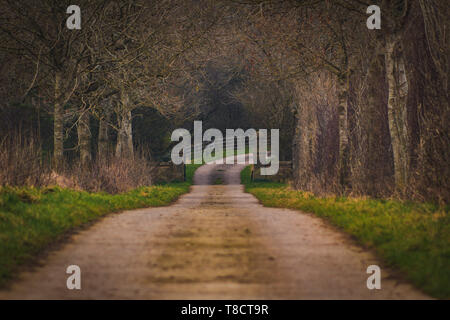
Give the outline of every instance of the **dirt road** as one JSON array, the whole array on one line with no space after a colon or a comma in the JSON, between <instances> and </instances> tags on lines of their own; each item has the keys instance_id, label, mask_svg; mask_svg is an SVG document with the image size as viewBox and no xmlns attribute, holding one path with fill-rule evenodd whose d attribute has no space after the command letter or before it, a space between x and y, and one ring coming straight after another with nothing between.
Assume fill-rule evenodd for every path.
<instances>
[{"instance_id":1,"label":"dirt road","mask_svg":"<svg viewBox=\"0 0 450 320\"><path fill-rule=\"evenodd\" d=\"M136 210L111 215L76 235L62 248L49 254L40 266L29 272L22 273L9 289L0 291L0 299L30 298L51 299L114 299L348 299L385 299L428 298L408 284L400 281L388 270L380 265L372 254L355 245L348 237L312 215L291 210L263 208L253 196L243 192L239 177L244 165L207 165L198 169L192 191L170 207ZM382 267L382 290L368 290L366 268L373 263ZM81 290L67 290L66 285L66 269L68 265L78 265L81 269ZM213 185L219 178L223 181L224 185Z\"/></svg>"}]
</instances>

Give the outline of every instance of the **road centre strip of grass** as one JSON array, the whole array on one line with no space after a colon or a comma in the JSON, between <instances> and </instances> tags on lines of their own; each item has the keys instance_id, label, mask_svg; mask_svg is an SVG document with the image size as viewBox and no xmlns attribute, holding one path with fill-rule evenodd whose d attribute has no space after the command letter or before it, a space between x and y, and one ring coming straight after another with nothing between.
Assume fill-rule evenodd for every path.
<instances>
[{"instance_id":1,"label":"road centre strip of grass","mask_svg":"<svg viewBox=\"0 0 450 320\"><path fill-rule=\"evenodd\" d=\"M310 193L294 190L284 184L265 182L251 182L249 166L241 172L241 181L245 186L245 190L259 199L264 206L296 209L312 213L329 221L336 226L353 236L361 244L375 250L378 256L388 265L399 271L416 286L433 297L446 299L450 298L450 213L449 206L441 207L437 205L426 203L403 202L395 200L341 197L316 197Z\"/></svg>"}]
</instances>

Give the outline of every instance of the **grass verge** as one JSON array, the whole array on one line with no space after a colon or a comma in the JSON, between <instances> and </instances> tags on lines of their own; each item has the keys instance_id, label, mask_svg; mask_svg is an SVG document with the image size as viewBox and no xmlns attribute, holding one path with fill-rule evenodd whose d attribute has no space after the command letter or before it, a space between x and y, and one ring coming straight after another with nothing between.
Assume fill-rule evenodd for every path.
<instances>
[{"instance_id":1,"label":"grass verge","mask_svg":"<svg viewBox=\"0 0 450 320\"><path fill-rule=\"evenodd\" d=\"M181 195L188 192L195 172L199 165L188 165L186 169L186 182L139 188L126 193L113 195L105 193L91 193L55 187L43 188L0 188L0 286L5 285L8 280L12 278L14 272L19 266L29 262L51 244L57 242L63 235L72 230L95 220L109 213L139 208L163 206L172 203Z\"/></svg>"},{"instance_id":2,"label":"grass verge","mask_svg":"<svg viewBox=\"0 0 450 320\"><path fill-rule=\"evenodd\" d=\"M385 263L399 271L416 286L433 297L446 299L450 298L450 214L449 206L443 207L427 203L404 202L392 200L342 197L316 197L310 193L290 189L286 184L263 182L251 182L249 166L241 172L241 181L245 186L245 190L259 199L264 206L298 209L306 212L310 212L326 219L336 226L355 237L358 242L375 250Z\"/></svg>"}]
</instances>

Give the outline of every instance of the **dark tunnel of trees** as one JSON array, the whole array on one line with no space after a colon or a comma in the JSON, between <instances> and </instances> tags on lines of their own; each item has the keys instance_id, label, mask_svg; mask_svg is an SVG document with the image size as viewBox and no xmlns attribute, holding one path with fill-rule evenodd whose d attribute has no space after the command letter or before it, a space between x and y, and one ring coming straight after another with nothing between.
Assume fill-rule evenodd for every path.
<instances>
[{"instance_id":1,"label":"dark tunnel of trees","mask_svg":"<svg viewBox=\"0 0 450 320\"><path fill-rule=\"evenodd\" d=\"M109 175L136 167L131 176L141 177L128 186L151 183L151 177L144 179L153 161L166 160L170 151L172 130L182 127L192 130L193 120L202 120L205 128L257 128L280 128L281 158L293 162L292 187L319 194L335 193L428 200L449 203L450 111L448 103L449 34L448 30L449 8L447 0L375 0L370 2L381 7L381 30L369 30L366 25L368 4L354 0L318 1L299 0L277 1L180 1L170 0L78 1L82 14L82 30L69 30L66 26L68 1L0 1L0 185L44 184L57 175L94 177L107 165ZM89 190L103 187L79 183Z\"/></svg>"}]
</instances>

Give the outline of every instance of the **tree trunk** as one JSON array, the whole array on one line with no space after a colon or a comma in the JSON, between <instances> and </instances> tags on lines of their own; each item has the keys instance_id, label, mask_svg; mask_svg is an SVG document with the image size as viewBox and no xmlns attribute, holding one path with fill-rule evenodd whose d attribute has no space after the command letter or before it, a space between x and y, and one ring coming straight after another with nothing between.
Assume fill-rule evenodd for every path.
<instances>
[{"instance_id":1,"label":"tree trunk","mask_svg":"<svg viewBox=\"0 0 450 320\"><path fill-rule=\"evenodd\" d=\"M393 37L388 37L386 41L386 50L385 54L386 74L389 89L388 102L388 113L389 129L393 153L394 163L394 171L396 187L401 189L406 186L407 181L408 163L407 133L406 126L407 122L406 103L407 90L408 90L403 59L395 56L395 49L397 42Z\"/></svg>"},{"instance_id":2,"label":"tree trunk","mask_svg":"<svg viewBox=\"0 0 450 320\"><path fill-rule=\"evenodd\" d=\"M339 149L338 168L339 182L344 191L345 187L348 186L349 165L348 160L349 156L348 133L348 121L347 117L348 105L348 81L347 76L340 75L338 79L338 98L339 102L338 109L339 135Z\"/></svg>"},{"instance_id":3,"label":"tree trunk","mask_svg":"<svg viewBox=\"0 0 450 320\"><path fill-rule=\"evenodd\" d=\"M80 156L80 162L83 168L90 164L92 160L91 151L91 145L90 141L91 135L89 124L89 114L87 111L83 111L78 121L77 129L78 137L78 141Z\"/></svg>"},{"instance_id":4,"label":"tree trunk","mask_svg":"<svg viewBox=\"0 0 450 320\"><path fill-rule=\"evenodd\" d=\"M298 107L297 106L294 116L295 120L295 124L293 140L292 145L292 158L293 174L293 178L294 186L296 189L300 189L300 163L301 159L300 155L301 123Z\"/></svg>"},{"instance_id":5,"label":"tree trunk","mask_svg":"<svg viewBox=\"0 0 450 320\"><path fill-rule=\"evenodd\" d=\"M130 104L128 94L121 92L121 111L118 116L119 128L118 137L117 135L116 155L117 157L132 158L134 155L133 149L132 132L132 115L129 104Z\"/></svg>"},{"instance_id":6,"label":"tree trunk","mask_svg":"<svg viewBox=\"0 0 450 320\"><path fill-rule=\"evenodd\" d=\"M54 103L54 141L53 162L55 170L58 171L62 169L64 160L63 157L63 127L64 123L63 114L62 96L61 87L62 76L61 72L57 71L55 73Z\"/></svg>"},{"instance_id":7,"label":"tree trunk","mask_svg":"<svg viewBox=\"0 0 450 320\"><path fill-rule=\"evenodd\" d=\"M111 99L109 99L106 103L104 110L103 108L104 118L99 121L99 125L98 146L98 153L97 158L100 159L106 159L109 155L109 135L108 124L110 120L111 110Z\"/></svg>"}]
</instances>

